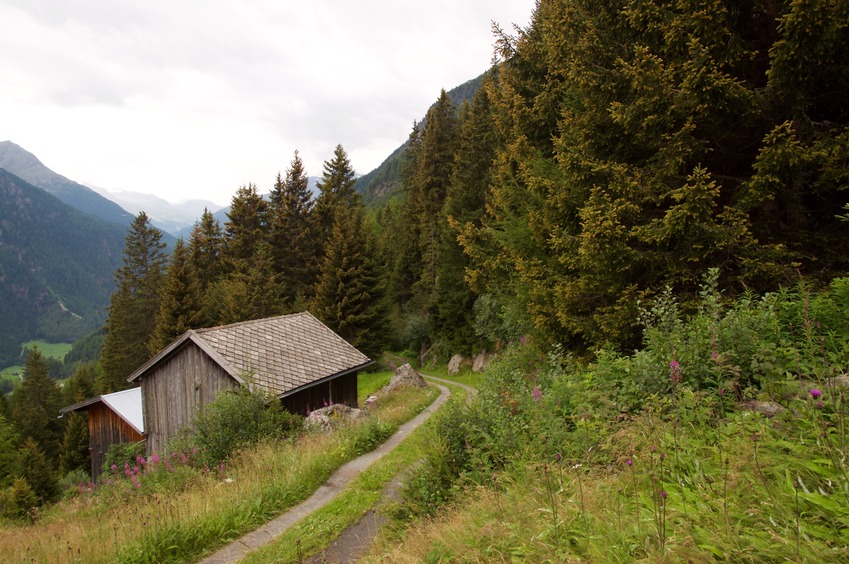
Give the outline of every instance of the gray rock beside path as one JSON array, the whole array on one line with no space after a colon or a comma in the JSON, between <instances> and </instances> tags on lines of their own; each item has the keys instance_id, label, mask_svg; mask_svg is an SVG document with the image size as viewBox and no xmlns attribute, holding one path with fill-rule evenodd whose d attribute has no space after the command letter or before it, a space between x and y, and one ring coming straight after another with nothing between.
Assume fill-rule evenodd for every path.
<instances>
[{"instance_id":1,"label":"gray rock beside path","mask_svg":"<svg viewBox=\"0 0 849 564\"><path fill-rule=\"evenodd\" d=\"M396 370L389 383L383 391L388 392L402 386L426 387L427 385L421 375L408 363L401 366Z\"/></svg>"}]
</instances>

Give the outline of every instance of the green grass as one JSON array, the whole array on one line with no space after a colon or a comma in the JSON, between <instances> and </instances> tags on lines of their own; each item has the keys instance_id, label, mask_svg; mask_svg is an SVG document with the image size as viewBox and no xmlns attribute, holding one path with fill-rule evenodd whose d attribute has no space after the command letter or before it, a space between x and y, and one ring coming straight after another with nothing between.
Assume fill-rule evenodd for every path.
<instances>
[{"instance_id":1,"label":"green grass","mask_svg":"<svg viewBox=\"0 0 849 564\"><path fill-rule=\"evenodd\" d=\"M386 370L386 371L360 373L358 376L358 403L363 406L364 401L370 396L374 394L389 383L394 372Z\"/></svg>"},{"instance_id":2,"label":"green grass","mask_svg":"<svg viewBox=\"0 0 849 564\"><path fill-rule=\"evenodd\" d=\"M30 349L37 347L40 353L46 358L53 358L59 360L63 360L66 355L72 348L72 343L51 343L41 340L34 340L22 344L22 348Z\"/></svg>"},{"instance_id":3,"label":"green grass","mask_svg":"<svg viewBox=\"0 0 849 564\"><path fill-rule=\"evenodd\" d=\"M433 391L406 388L389 394L381 405L379 418L373 417L360 424L344 426L329 434L307 434L296 440L270 442L236 454L223 468L210 471L189 468L170 474L160 468L160 474L143 477L137 489L121 474L118 484L104 485L96 490L46 509L35 524L6 526L0 536L0 561L59 561L76 560L90 562L169 562L189 560L227 544L305 499L342 464L375 447L403 423L431 402Z\"/></svg>"},{"instance_id":4,"label":"green grass","mask_svg":"<svg viewBox=\"0 0 849 564\"><path fill-rule=\"evenodd\" d=\"M425 425L413 432L397 447L376 462L350 483L342 493L324 507L314 512L267 545L249 554L242 562L252 564L279 562L296 562L305 557L316 554L328 546L349 526L357 522L365 513L379 502L385 487L393 477L413 464L427 447ZM435 388L431 388L431 398L435 397Z\"/></svg>"}]
</instances>

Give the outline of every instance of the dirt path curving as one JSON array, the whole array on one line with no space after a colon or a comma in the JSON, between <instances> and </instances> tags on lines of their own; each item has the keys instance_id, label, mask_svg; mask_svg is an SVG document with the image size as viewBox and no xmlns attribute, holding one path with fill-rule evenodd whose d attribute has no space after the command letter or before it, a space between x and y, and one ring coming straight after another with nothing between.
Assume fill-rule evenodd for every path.
<instances>
[{"instance_id":1,"label":"dirt path curving","mask_svg":"<svg viewBox=\"0 0 849 564\"><path fill-rule=\"evenodd\" d=\"M440 407L449 399L450 391L444 386L437 384L440 394L433 403L412 419L400 426L397 432L374 450L346 463L334 472L325 484L319 487L311 497L269 522L219 550L201 561L202 564L219 564L235 562L244 557L247 553L268 543L306 516L330 502L344 489L351 480L397 446L414 430L420 426Z\"/></svg>"}]
</instances>

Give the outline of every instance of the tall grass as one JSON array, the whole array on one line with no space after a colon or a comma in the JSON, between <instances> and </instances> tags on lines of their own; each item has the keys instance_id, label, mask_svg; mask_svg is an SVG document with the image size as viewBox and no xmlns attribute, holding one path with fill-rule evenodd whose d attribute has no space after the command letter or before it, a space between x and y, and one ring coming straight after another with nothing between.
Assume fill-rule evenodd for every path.
<instances>
[{"instance_id":1,"label":"tall grass","mask_svg":"<svg viewBox=\"0 0 849 564\"><path fill-rule=\"evenodd\" d=\"M212 469L191 468L178 462L179 456L170 462L172 473L160 462L161 468L149 474L140 471L134 481L118 469L118 479L87 492L84 486L80 494L49 509L31 526L5 526L0 537L0 561L169 562L193 558L235 539L309 496L336 468L385 439L402 423L429 404L434 394L428 390L401 389L382 399L379 422L375 416L357 425L344 426L326 435L305 434L296 440L268 442L236 454L220 467Z\"/></svg>"},{"instance_id":2,"label":"tall grass","mask_svg":"<svg viewBox=\"0 0 849 564\"><path fill-rule=\"evenodd\" d=\"M407 503L415 512L375 547L371 559L377 561L676 561L849 561L849 464L846 440L845 401L849 391L849 279L840 279L818 293L803 286L760 298L749 295L733 303L724 302L710 275L703 288L701 308L685 319L669 292L644 312L645 348L628 355L601 350L591 362L579 362L558 350L546 355L528 346L515 346L487 370L476 404L452 406L434 422L441 436L407 489Z\"/></svg>"}]
</instances>

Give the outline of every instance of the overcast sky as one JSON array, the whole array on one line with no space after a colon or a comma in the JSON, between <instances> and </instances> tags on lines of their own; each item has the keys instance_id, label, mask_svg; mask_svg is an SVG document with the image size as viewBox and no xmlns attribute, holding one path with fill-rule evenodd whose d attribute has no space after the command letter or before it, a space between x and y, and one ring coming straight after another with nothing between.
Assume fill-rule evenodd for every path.
<instances>
[{"instance_id":1,"label":"overcast sky","mask_svg":"<svg viewBox=\"0 0 849 564\"><path fill-rule=\"evenodd\" d=\"M125 190L155 194L173 202L199 197L227 205L238 187L251 181L266 193L278 172L285 172L297 148L311 176L319 176L337 143L343 144L357 173L368 173L406 139L414 119L421 118L443 88L448 90L486 71L493 54L492 20L507 28L528 23L535 0L267 0L0 0L0 140L11 140L37 156L47 167L77 182L114 191Z\"/></svg>"}]
</instances>

